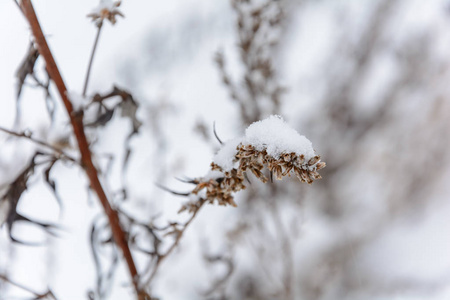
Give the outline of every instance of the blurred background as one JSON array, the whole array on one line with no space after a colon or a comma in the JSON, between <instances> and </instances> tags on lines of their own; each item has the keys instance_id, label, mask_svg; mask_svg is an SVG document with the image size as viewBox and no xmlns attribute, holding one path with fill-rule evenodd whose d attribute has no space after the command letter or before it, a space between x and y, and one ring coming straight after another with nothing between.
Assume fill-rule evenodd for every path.
<instances>
[{"instance_id":1,"label":"blurred background","mask_svg":"<svg viewBox=\"0 0 450 300\"><path fill-rule=\"evenodd\" d=\"M450 187L449 183L450 73L450 6L447 0L219 0L123 1L120 10L126 17L104 25L93 66L88 95L109 93L115 85L130 92L139 105L137 116L143 125L130 141L131 153L127 169L123 169L124 143L132 126L117 113L106 126L88 131L110 198L125 188L128 196L119 207L139 220L160 225L188 219L186 213L176 214L185 199L159 189L156 183L184 193L192 188L174 178L199 177L207 173L213 156L220 146L213 133L213 122L219 137L224 141L243 135L248 124L277 113L299 132L307 137L328 166L320 172L323 178L309 186L291 177L265 185L250 177L252 184L236 196L237 208L208 205L199 212L174 253L162 265L149 287L153 296L163 299L356 299L442 300L450 298ZM51 170L62 202L60 207L42 177L42 170L35 172L17 207L20 213L38 221L58 223L62 230L56 238L33 226L16 224L13 234L23 240L40 242L43 246L26 246L10 242L6 224L0 229L0 273L36 292L51 290L57 299L96 299L97 274L89 238L93 223L105 221L95 195L91 194L82 169L62 163ZM2 93L0 127L33 131L34 136L53 143L67 140L67 151L71 151L70 127L54 86L48 89L55 99L53 121L49 116L45 91L26 83L17 102L17 72L31 41L29 29L14 1L0 1L0 85ZM69 90L81 93L96 28L86 16L98 2L38 0L32 2ZM0 189L2 193L27 164L37 147L31 143L0 133ZM105 289L107 299L131 299L132 291L126 268L121 261ZM34 296L6 281L0 281L0 299L29 299ZM149 255L135 253L139 271L148 272ZM43 61L39 58L35 67L37 77L46 79ZM109 267L108 250L103 251L105 269ZM16 104L20 109L20 121L17 117Z\"/></svg>"}]
</instances>

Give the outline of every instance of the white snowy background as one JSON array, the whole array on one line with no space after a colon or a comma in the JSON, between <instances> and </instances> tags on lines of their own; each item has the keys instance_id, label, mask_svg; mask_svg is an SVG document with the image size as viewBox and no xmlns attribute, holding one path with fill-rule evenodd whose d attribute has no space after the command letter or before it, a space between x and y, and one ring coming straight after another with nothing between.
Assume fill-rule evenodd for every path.
<instances>
[{"instance_id":1,"label":"white snowy background","mask_svg":"<svg viewBox=\"0 0 450 300\"><path fill-rule=\"evenodd\" d=\"M378 8L389 1L347 0L287 1L286 24L273 58L279 82L287 88L280 113L291 126L309 139L328 166L321 173L324 178L309 186L290 179L274 183L282 192L274 213L270 190L257 183L250 185L248 194L236 199L238 208L207 206L201 211L173 254L163 265L151 291L162 299L208 299L200 294L225 272L221 267L208 265L203 258L205 251L213 254L228 253L235 258L235 272L224 288L229 299L284 299L281 295L271 294L282 286L283 256L287 255L277 243L276 220L251 227L230 251L229 233L241 222L261 222L275 213L289 234L294 278L291 299L429 299L444 300L450 298L450 254L449 119L450 13L448 1L398 0L377 16L382 20L371 23ZM242 75L236 36L235 15L228 1L191 0L145 1L124 0L120 8L124 15L115 26L105 23L93 67L88 94L108 92L115 84L131 92L140 105L138 116L144 124L140 134L132 140L133 152L126 178L130 194L126 208L144 221L157 217L160 222L184 219L177 212L183 200L157 188L155 182L182 192L190 188L173 178L185 176L192 177L205 175L219 144L212 134L213 121L220 137L225 140L243 136L247 124L242 124L237 105L231 101L214 62L214 54L220 50L226 55L228 69L235 79ZM10 243L5 225L0 229L0 273L38 292L50 287L58 299L87 299L87 291L95 288L95 271L89 243L90 223L101 211L94 196L88 196L86 178L81 170L60 165L53 171L63 203L60 210L49 189L38 178L20 201L19 212L38 220L56 222L63 228L58 238L51 237L33 228L16 228L15 234L23 239L46 242L46 246L30 247ZM49 43L69 90L80 94L96 29L85 15L97 5L96 1L35 0L34 5ZM30 38L27 24L13 1L0 1L0 86L1 90L0 127L12 128L16 112L16 71L28 48ZM37 137L53 139L68 131L65 113L59 106L53 125L49 120L42 91L25 86L21 98L21 129L32 129ZM117 159L105 188L111 194L121 184L120 167L123 141L130 128L127 122L115 116L110 124L96 134L95 152L116 154ZM2 185L12 180L27 163L35 147L28 142L9 138L3 132L0 136L0 180ZM132 290L125 265L120 264L109 299L131 299ZM4 283L0 288L0 299L15 299L29 294ZM384 107L389 107L380 122L366 128L364 123ZM362 43L376 23L380 34ZM260 206L244 202L251 198L262 201ZM138 268L144 268L145 257L138 257ZM198 128L207 128L207 137L203 136ZM259 290L260 296L247 292L253 289ZM370 53L367 59L357 51Z\"/></svg>"}]
</instances>

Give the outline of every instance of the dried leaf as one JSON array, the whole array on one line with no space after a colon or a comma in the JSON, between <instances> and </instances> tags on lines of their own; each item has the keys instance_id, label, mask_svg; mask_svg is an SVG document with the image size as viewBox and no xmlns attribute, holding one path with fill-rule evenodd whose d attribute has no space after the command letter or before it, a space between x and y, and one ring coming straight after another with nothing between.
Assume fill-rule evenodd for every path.
<instances>
[{"instance_id":1,"label":"dried leaf","mask_svg":"<svg viewBox=\"0 0 450 300\"><path fill-rule=\"evenodd\" d=\"M28 165L16 178L8 187L6 192L0 200L2 204L1 206L8 209L7 215L5 220L2 220L2 225L6 222L10 238L14 242L27 245L37 245L39 244L21 241L12 236L12 230L15 223L19 221L28 222L41 227L48 233L52 235L56 234L50 230L57 229L56 225L35 221L21 215L17 211L17 206L22 195L28 187L30 177L34 174L36 166L40 164L36 162L36 158L40 156L46 156L49 155L41 152L36 152ZM8 204L4 203L8 201Z\"/></svg>"},{"instance_id":2,"label":"dried leaf","mask_svg":"<svg viewBox=\"0 0 450 300\"><path fill-rule=\"evenodd\" d=\"M103 113L99 114L99 115L96 120L90 123L84 125L87 127L101 127L106 125L112 118L114 113L114 109L105 109L107 110Z\"/></svg>"}]
</instances>

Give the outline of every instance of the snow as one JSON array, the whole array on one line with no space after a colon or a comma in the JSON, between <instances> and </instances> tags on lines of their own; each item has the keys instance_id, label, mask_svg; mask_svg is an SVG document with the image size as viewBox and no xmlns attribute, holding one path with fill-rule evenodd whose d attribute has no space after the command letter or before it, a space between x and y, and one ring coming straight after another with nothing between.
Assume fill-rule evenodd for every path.
<instances>
[{"instance_id":1,"label":"snow","mask_svg":"<svg viewBox=\"0 0 450 300\"><path fill-rule=\"evenodd\" d=\"M213 162L218 165L224 170L222 171L230 171L234 168L238 166L236 166L236 161L235 156L237 153L237 148L239 144L240 144L242 139L241 138L238 138L227 141L222 147L213 158Z\"/></svg>"},{"instance_id":2,"label":"snow","mask_svg":"<svg viewBox=\"0 0 450 300\"><path fill-rule=\"evenodd\" d=\"M250 125L246 130L245 137L242 142L245 145L250 145L254 146L256 150L261 151L266 149L267 154L277 159L284 153L295 153L298 155L304 154L306 161L315 156L314 150L310 141L288 125L281 116L273 115L263 120L258 121Z\"/></svg>"},{"instance_id":3,"label":"snow","mask_svg":"<svg viewBox=\"0 0 450 300\"><path fill-rule=\"evenodd\" d=\"M101 0L98 6L91 10L90 14L88 15L99 15L101 16L104 11L108 11L111 12L115 10L120 2L120 1L105 0Z\"/></svg>"},{"instance_id":4,"label":"snow","mask_svg":"<svg viewBox=\"0 0 450 300\"><path fill-rule=\"evenodd\" d=\"M89 100L81 95L75 92L67 92L67 96L72 104L73 108L74 111L78 111L83 109L83 107L87 104Z\"/></svg>"}]
</instances>

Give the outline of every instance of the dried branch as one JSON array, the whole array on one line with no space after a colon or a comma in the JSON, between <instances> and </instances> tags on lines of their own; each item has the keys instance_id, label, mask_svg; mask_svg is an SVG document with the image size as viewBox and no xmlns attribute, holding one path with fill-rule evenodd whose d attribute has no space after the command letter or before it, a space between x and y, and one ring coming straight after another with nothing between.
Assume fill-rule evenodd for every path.
<instances>
[{"instance_id":1,"label":"dried branch","mask_svg":"<svg viewBox=\"0 0 450 300\"><path fill-rule=\"evenodd\" d=\"M92 226L90 240L91 248L96 268L97 274L97 294L100 299L102 299L106 297L112 283L113 276L117 267L119 260L117 248L113 246L115 246L112 242L112 236L107 238L105 241L100 238L101 231L109 231L109 224L98 225L103 220L100 215L93 221ZM111 262L107 272L106 273L102 270L102 266L101 261L99 255L99 250L100 246L104 246L107 245L112 245L112 253Z\"/></svg>"},{"instance_id":2,"label":"dried branch","mask_svg":"<svg viewBox=\"0 0 450 300\"><path fill-rule=\"evenodd\" d=\"M211 287L207 290L201 293L203 296L207 297L223 289L228 280L230 279L235 269L235 265L233 259L224 255L212 255L204 252L204 258L207 263L212 264L217 264L222 263L226 268L226 273L219 278L215 279Z\"/></svg>"},{"instance_id":3,"label":"dried branch","mask_svg":"<svg viewBox=\"0 0 450 300\"><path fill-rule=\"evenodd\" d=\"M187 222L183 225L181 229L176 229L175 224L173 224L174 226L174 230L172 233L176 234L175 240L168 250L164 253L157 256L155 264L153 269L147 281L146 280L146 285L150 284L151 282L154 278L161 264L174 250L178 245L186 230L192 222L201 208L205 202L206 201L201 201L200 200L198 208L193 211L191 216Z\"/></svg>"},{"instance_id":4,"label":"dried branch","mask_svg":"<svg viewBox=\"0 0 450 300\"><path fill-rule=\"evenodd\" d=\"M223 82L227 88L231 97L239 106L242 122L249 124L259 119L268 114L278 113L280 108L282 93L286 90L278 82L272 56L273 48L277 45L285 13L281 1L273 1L231 0L231 5L237 16L237 22L238 45L240 57L240 61L244 67L244 74L237 85L229 74L226 69L224 53L219 52L216 54L215 59L217 65Z\"/></svg>"},{"instance_id":5,"label":"dried branch","mask_svg":"<svg viewBox=\"0 0 450 300\"><path fill-rule=\"evenodd\" d=\"M50 149L58 154L61 158L69 160L75 163L79 164L78 160L65 152L61 149L45 142L32 137L32 134L29 132L17 132L6 129L2 127L0 127L0 131L2 131L13 136L14 136L27 139L37 144L45 147Z\"/></svg>"},{"instance_id":6,"label":"dried branch","mask_svg":"<svg viewBox=\"0 0 450 300\"><path fill-rule=\"evenodd\" d=\"M5 275L4 274L0 274L0 280L2 280L8 283L25 291L33 295L35 297L32 299L52 299L56 300L56 298L50 289L48 289L44 294L38 293L23 285L15 282L10 279Z\"/></svg>"},{"instance_id":7,"label":"dried branch","mask_svg":"<svg viewBox=\"0 0 450 300\"><path fill-rule=\"evenodd\" d=\"M69 117L77 141L81 156L81 161L85 171L89 179L91 187L96 193L109 220L114 240L122 252L125 258L134 288L139 299L144 299L148 297L141 289L139 285L139 276L124 232L120 224L120 221L117 213L111 206L99 179L97 170L93 163L89 146L84 130L82 120L83 112L75 113L72 104L68 98L67 93L67 89L51 52L49 48L30 0L23 0L21 3L22 10L26 18L29 23L37 45L39 52L46 62L47 71L55 84L61 97Z\"/></svg>"},{"instance_id":8,"label":"dried branch","mask_svg":"<svg viewBox=\"0 0 450 300\"><path fill-rule=\"evenodd\" d=\"M86 95L89 79L93 62L94 57L97 47L103 23L104 22L99 22L97 26L98 29L97 32L90 58L88 67L87 71L84 85L83 90L82 96L85 97Z\"/></svg>"}]
</instances>

